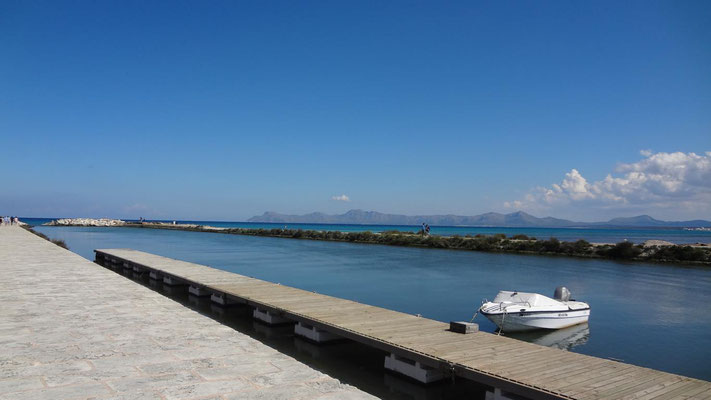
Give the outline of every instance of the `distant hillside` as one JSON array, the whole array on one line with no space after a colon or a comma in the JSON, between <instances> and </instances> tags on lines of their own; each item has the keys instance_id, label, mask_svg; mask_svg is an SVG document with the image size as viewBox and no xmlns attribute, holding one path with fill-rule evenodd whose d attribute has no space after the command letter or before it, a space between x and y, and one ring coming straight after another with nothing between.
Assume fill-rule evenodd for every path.
<instances>
[{"instance_id":1,"label":"distant hillside","mask_svg":"<svg viewBox=\"0 0 711 400\"><path fill-rule=\"evenodd\" d=\"M424 222L434 226L470 226L493 227L644 227L696 227L711 226L711 222L702 220L686 221L661 221L646 215L626 218L615 218L605 222L597 222L589 223L572 221L550 217L538 218L521 211L508 214L504 214L492 212L474 216L442 215L430 215L412 216L380 213L375 211L351 210L343 214L331 215L318 212L302 215L289 215L266 211L263 215L250 218L247 222L294 223L353 224L370 225L419 225Z\"/></svg>"},{"instance_id":2,"label":"distant hillside","mask_svg":"<svg viewBox=\"0 0 711 400\"><path fill-rule=\"evenodd\" d=\"M707 227L711 226L711 222L704 220L676 221L665 221L654 219L653 217L646 215L639 215L641 216L629 217L614 218L606 222L595 223L595 225L614 226L637 227Z\"/></svg>"}]
</instances>

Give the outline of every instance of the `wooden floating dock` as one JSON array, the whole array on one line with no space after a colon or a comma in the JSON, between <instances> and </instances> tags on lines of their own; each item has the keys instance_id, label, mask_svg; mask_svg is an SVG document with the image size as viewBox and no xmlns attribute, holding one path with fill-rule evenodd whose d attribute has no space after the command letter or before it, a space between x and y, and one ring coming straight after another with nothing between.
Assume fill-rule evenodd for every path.
<instances>
[{"instance_id":1,"label":"wooden floating dock","mask_svg":"<svg viewBox=\"0 0 711 400\"><path fill-rule=\"evenodd\" d=\"M386 367L423 381L456 375L495 388L496 397L502 392L531 399L641 399L654 400L689 399L711 399L711 382L691 378L609 360L541 346L484 332L464 334L452 332L446 323L264 281L209 267L128 249L95 249L97 263L108 266L149 272L152 278L163 279L166 284L190 285L192 293L209 296L222 304L239 303L254 307L254 316L268 322L294 322L303 331L311 330L314 339L318 339L319 333L328 338L339 337L353 340L389 353L385 361Z\"/></svg>"}]
</instances>

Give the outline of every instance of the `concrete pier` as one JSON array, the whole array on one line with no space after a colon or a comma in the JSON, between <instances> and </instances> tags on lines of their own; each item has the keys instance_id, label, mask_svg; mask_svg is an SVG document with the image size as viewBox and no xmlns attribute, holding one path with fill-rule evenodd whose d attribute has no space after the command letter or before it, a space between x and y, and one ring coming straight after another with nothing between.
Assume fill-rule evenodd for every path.
<instances>
[{"instance_id":1,"label":"concrete pier","mask_svg":"<svg viewBox=\"0 0 711 400\"><path fill-rule=\"evenodd\" d=\"M321 373L251 338L187 308L155 292L17 227L0 227L0 398L5 400L20 399L216 399L297 398L330 399L373 399L370 395Z\"/></svg>"}]
</instances>

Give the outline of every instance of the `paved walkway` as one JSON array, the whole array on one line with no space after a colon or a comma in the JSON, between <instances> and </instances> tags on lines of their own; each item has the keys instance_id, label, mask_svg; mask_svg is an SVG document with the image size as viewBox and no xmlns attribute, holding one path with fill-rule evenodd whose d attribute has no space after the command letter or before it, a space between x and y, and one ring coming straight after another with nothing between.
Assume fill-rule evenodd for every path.
<instances>
[{"instance_id":1,"label":"paved walkway","mask_svg":"<svg viewBox=\"0 0 711 400\"><path fill-rule=\"evenodd\" d=\"M112 399L125 398L160 399L364 399L373 397L317 371L253 339L183 306L163 296L38 237L21 228L2 226L0 230L0 399Z\"/></svg>"}]
</instances>

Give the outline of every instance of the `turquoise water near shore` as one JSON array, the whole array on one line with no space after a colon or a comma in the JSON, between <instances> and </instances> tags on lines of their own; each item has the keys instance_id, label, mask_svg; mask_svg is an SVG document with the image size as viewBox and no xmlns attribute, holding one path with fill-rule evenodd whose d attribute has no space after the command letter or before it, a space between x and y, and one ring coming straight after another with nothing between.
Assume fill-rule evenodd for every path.
<instances>
[{"instance_id":1,"label":"turquoise water near shore","mask_svg":"<svg viewBox=\"0 0 711 400\"><path fill-rule=\"evenodd\" d=\"M37 230L51 237L65 240L72 251L92 260L95 248L131 248L198 263L266 280L444 321L469 320L484 298L492 298L498 290L531 291L551 295L556 285L568 285L575 298L591 303L592 312L589 325L551 333L540 333L512 336L546 345L555 345L580 353L622 360L626 362L704 379L711 381L711 315L705 311L711 302L711 268L677 266L557 257L533 256L409 248L179 231L126 228L38 227ZM494 331L494 325L479 315L476 320L484 331Z\"/></svg>"},{"instance_id":2,"label":"turquoise water near shore","mask_svg":"<svg viewBox=\"0 0 711 400\"><path fill-rule=\"evenodd\" d=\"M474 235L479 234L490 235L500 233L508 235L523 234L541 239L547 239L553 236L564 241L572 241L583 239L595 243L616 243L626 240L636 243L640 243L650 239L663 240L678 244L703 243L711 243L711 231L703 231L685 230L681 228L518 228L490 227L465 227L431 226L431 234L447 236L456 235ZM206 225L218 227L239 228L270 229L287 227L293 229L352 232L368 231L377 232L392 230L417 232L420 226L398 225L365 225L343 224L295 224L273 223L230 222L222 221L175 221L179 223ZM22 218L31 225L41 225L52 220L45 218Z\"/></svg>"}]
</instances>

